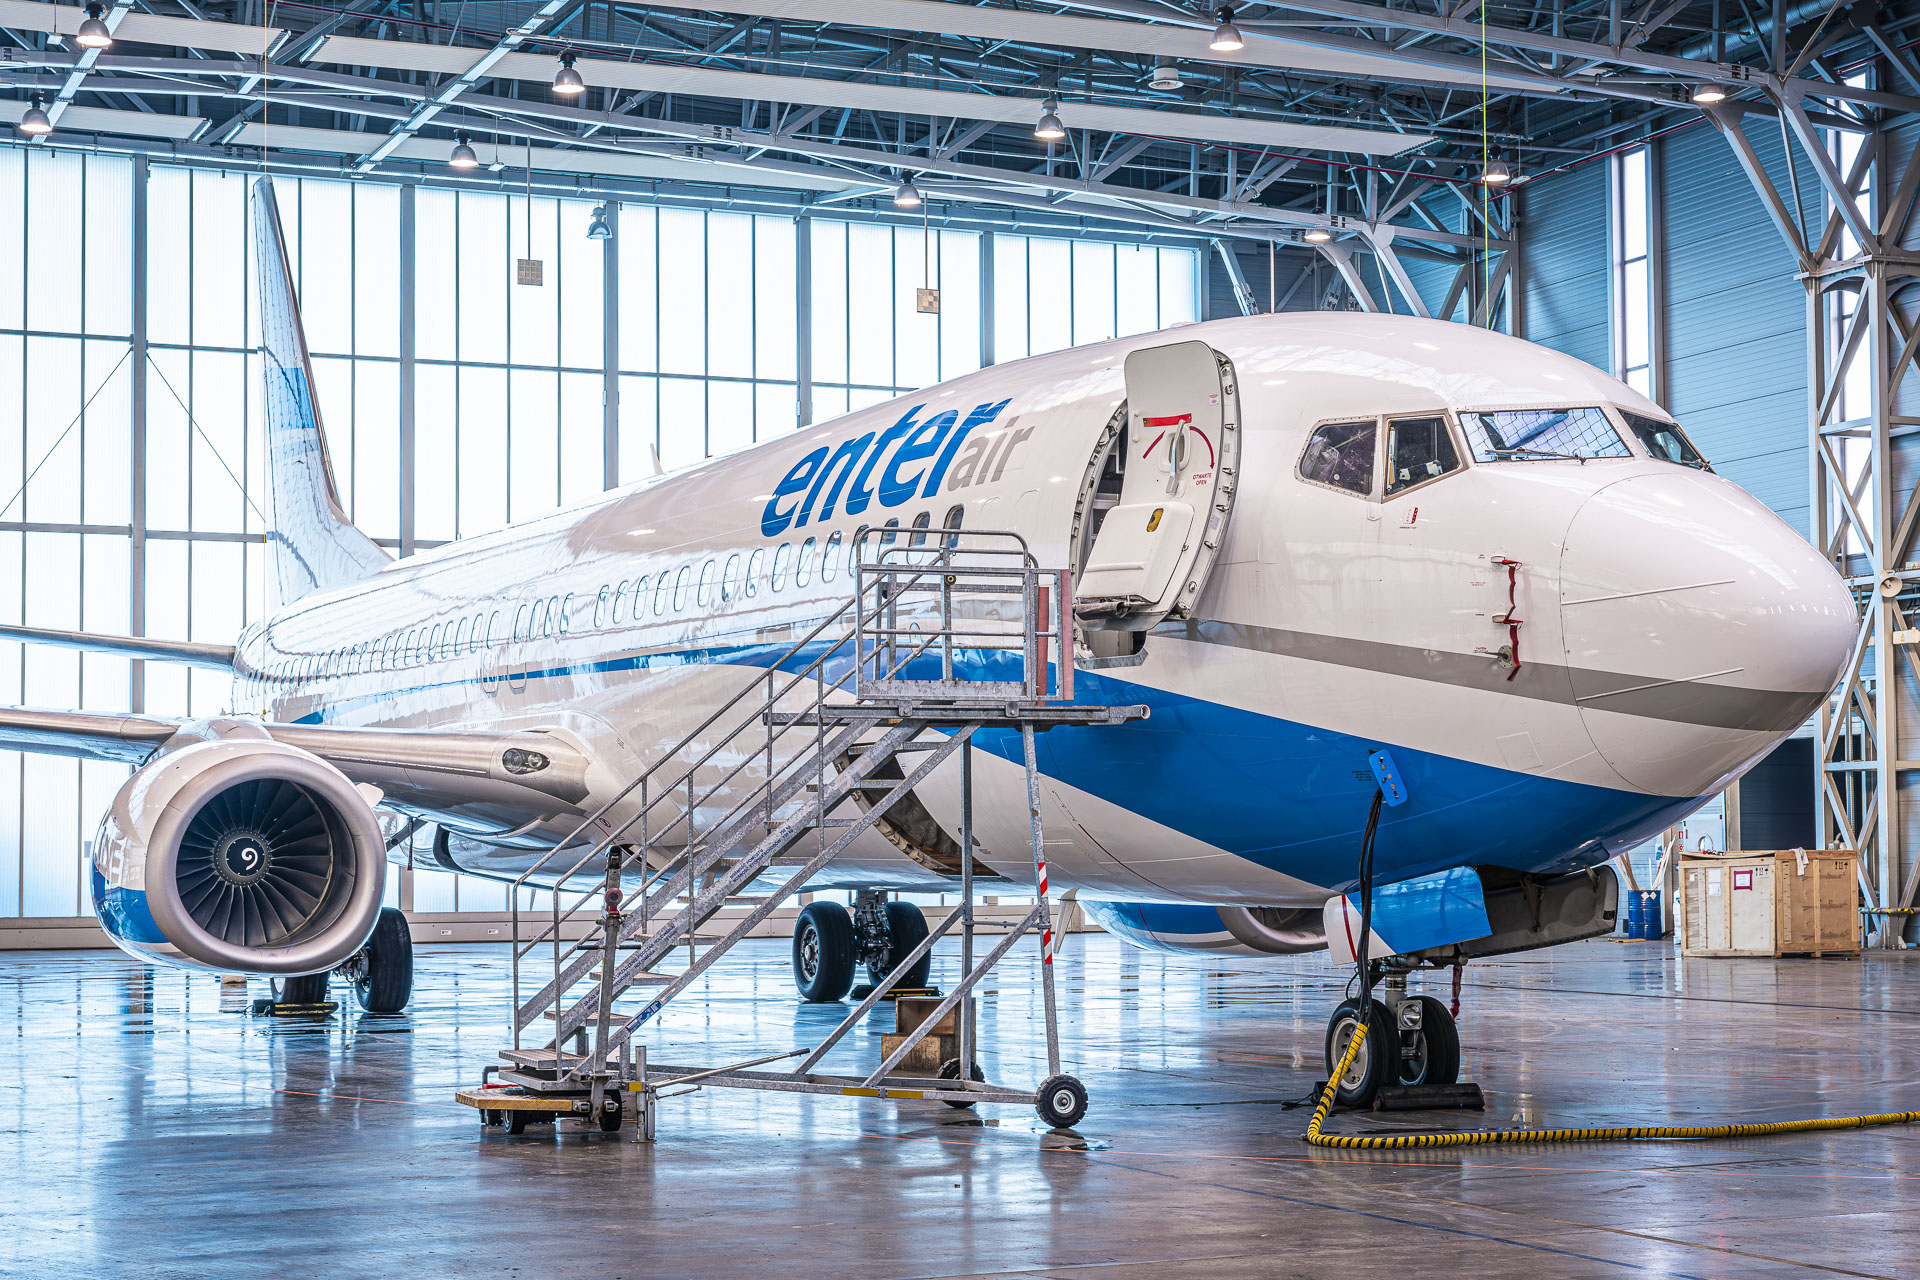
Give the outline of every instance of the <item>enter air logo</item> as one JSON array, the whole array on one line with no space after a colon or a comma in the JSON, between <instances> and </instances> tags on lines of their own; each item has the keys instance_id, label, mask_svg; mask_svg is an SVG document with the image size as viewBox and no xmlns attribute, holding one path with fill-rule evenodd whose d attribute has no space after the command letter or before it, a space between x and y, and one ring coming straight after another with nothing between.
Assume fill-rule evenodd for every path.
<instances>
[{"instance_id":1,"label":"enter air logo","mask_svg":"<svg viewBox=\"0 0 1920 1280\"><path fill-rule=\"evenodd\" d=\"M985 458L972 458L982 444L978 440L956 470L955 462L969 436L993 422L1010 401L977 405L962 421L957 410L945 410L920 422L917 417L925 405L914 405L897 423L879 432L867 432L834 446L824 445L803 456L777 485L763 513L762 530L765 537L833 518L837 509L854 516L865 512L876 497L885 508L902 506L917 497L932 498L953 469L954 489L983 476ZM1000 451L1002 466L1013 441Z\"/></svg>"}]
</instances>

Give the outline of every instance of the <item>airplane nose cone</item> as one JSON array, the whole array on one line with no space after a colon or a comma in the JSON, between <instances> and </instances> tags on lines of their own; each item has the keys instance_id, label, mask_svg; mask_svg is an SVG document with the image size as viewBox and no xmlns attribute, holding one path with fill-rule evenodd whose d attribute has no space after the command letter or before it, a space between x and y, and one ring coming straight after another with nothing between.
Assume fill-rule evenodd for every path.
<instances>
[{"instance_id":1,"label":"airplane nose cone","mask_svg":"<svg viewBox=\"0 0 1920 1280\"><path fill-rule=\"evenodd\" d=\"M1561 618L1572 696L1595 748L1617 774L1635 789L1662 795L1709 795L1805 721L1835 685L1851 653L1859 620L1844 582L1801 536L1750 495L1718 477L1677 468L1621 480L1599 490L1577 511L1566 536L1561 563Z\"/></svg>"}]
</instances>

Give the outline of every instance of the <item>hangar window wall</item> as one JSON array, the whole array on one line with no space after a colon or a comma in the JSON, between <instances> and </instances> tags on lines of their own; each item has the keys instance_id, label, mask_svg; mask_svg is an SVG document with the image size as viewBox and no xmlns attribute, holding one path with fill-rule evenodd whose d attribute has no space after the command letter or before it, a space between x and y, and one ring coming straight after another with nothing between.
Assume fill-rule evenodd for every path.
<instances>
[{"instance_id":1,"label":"hangar window wall","mask_svg":"<svg viewBox=\"0 0 1920 1280\"><path fill-rule=\"evenodd\" d=\"M1644 146L1614 155L1612 176L1615 337L1615 375L1651 399L1652 311L1650 248L1649 151Z\"/></svg>"},{"instance_id":2,"label":"hangar window wall","mask_svg":"<svg viewBox=\"0 0 1920 1280\"><path fill-rule=\"evenodd\" d=\"M652 451L672 470L794 428L810 371L815 421L981 366L989 337L1003 359L1196 318L1198 257L1192 250L908 227L636 204L616 208L614 240L587 237L595 201L287 178L275 184L340 493L354 520L386 546L429 545L522 521L652 472ZM0 618L34 625L226 642L265 608L265 502L247 174L0 145L0 526ZM83 916L89 909L83 848L128 769L117 765L0 752L0 918ZM0 702L196 716L223 711L230 688L216 673L29 646L0 645ZM503 908L501 885L417 870L410 879L417 911ZM414 476L403 468L404 386L413 377ZM528 249L546 265L542 287L514 285L512 270ZM912 291L928 277L942 290L939 315L918 314ZM610 452L604 394L611 364L621 403ZM813 287L804 344L797 301L804 270ZM145 290L135 288L136 248L145 248Z\"/></svg>"}]
</instances>

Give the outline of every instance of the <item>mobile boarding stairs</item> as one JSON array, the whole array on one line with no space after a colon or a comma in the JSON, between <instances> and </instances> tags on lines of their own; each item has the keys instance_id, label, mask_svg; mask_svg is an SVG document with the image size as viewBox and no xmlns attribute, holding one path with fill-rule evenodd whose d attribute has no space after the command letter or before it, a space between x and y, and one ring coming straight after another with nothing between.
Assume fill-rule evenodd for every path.
<instances>
[{"instance_id":1,"label":"mobile boarding stairs","mask_svg":"<svg viewBox=\"0 0 1920 1280\"><path fill-rule=\"evenodd\" d=\"M1115 725L1147 716L1143 706L1073 706L1073 601L1069 571L1041 569L1016 533L952 530L918 535L875 529L855 535L853 595L516 880L512 902L512 1045L459 1100L480 1110L483 1122L519 1133L528 1122L581 1116L612 1132L632 1116L637 1140L653 1138L660 1089L707 1086L846 1096L1033 1105L1052 1123L1070 1123L1086 1110L1085 1089L1061 1071L1034 733L1058 725ZM892 806L957 753L962 758L960 900L816 1046L720 1066L652 1065L635 1037L706 971L883 818ZM1033 910L975 959L972 737L983 730L1017 731L1023 743L1036 895ZM1039 938L1049 1078L1037 1091L961 1078L974 1058L971 991L1029 933ZM942 938L958 931L962 975L943 998L901 1004L904 1012L932 1006L910 1029L906 1012L882 1062L866 1076L819 1073L818 1064ZM899 1074L901 1065L927 1035L955 1033L958 1053L935 1078ZM751 885L764 894L717 939L699 932ZM523 888L547 892L547 912L522 914ZM755 886L775 868L793 870L782 883ZM852 798L862 810L857 818L832 816ZM934 537L935 543L896 545L901 536ZM766 1069L797 1057L792 1069Z\"/></svg>"}]
</instances>

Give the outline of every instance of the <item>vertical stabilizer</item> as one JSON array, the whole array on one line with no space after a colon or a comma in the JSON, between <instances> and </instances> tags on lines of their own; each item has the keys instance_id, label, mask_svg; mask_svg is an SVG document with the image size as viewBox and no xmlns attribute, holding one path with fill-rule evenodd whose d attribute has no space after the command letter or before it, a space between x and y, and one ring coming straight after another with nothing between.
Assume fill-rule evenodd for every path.
<instances>
[{"instance_id":1,"label":"vertical stabilizer","mask_svg":"<svg viewBox=\"0 0 1920 1280\"><path fill-rule=\"evenodd\" d=\"M360 581L390 562L386 553L350 522L340 505L320 421L309 361L271 181L263 177L254 185L252 214L259 279L259 311L265 384L264 398L275 603L284 604L311 593Z\"/></svg>"}]
</instances>

